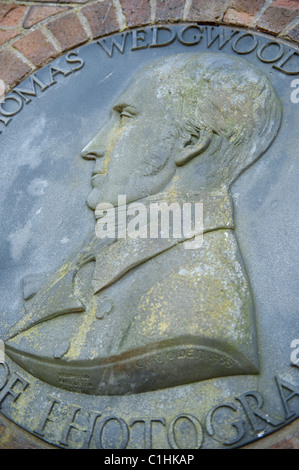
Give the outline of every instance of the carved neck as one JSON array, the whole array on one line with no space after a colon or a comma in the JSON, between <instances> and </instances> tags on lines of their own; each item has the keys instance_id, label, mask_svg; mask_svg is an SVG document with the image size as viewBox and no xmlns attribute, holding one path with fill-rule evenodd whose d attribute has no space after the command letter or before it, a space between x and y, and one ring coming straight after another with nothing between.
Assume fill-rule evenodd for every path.
<instances>
[{"instance_id":1,"label":"carved neck","mask_svg":"<svg viewBox=\"0 0 299 470\"><path fill-rule=\"evenodd\" d=\"M179 204L182 210L184 203L194 204L199 203L203 203L203 232L205 232L222 228L234 229L233 208L231 197L226 189L224 188L219 190L210 192L206 191L195 191L181 192L169 189L162 192L142 199L133 203L132 204L143 204L148 210L151 204L160 204L165 203L169 206L174 203ZM115 207L115 211L127 211L131 204Z\"/></svg>"}]
</instances>

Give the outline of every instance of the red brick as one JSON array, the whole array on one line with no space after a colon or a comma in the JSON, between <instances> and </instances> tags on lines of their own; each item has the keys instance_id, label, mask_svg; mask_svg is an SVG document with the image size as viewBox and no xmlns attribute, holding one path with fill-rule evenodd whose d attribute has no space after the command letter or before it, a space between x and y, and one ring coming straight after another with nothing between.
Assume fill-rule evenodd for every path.
<instances>
[{"instance_id":1,"label":"red brick","mask_svg":"<svg viewBox=\"0 0 299 470\"><path fill-rule=\"evenodd\" d=\"M274 7L272 3L271 5L264 13L258 22L257 27L262 30L276 34L278 34L287 27L289 23L293 21L298 15L298 10L291 9L287 8Z\"/></svg>"},{"instance_id":2,"label":"red brick","mask_svg":"<svg viewBox=\"0 0 299 470\"><path fill-rule=\"evenodd\" d=\"M255 16L265 4L267 0L230 0L228 7L228 8L232 8L236 10L237 11L247 13Z\"/></svg>"},{"instance_id":3,"label":"red brick","mask_svg":"<svg viewBox=\"0 0 299 470\"><path fill-rule=\"evenodd\" d=\"M58 52L54 48L51 43L50 44L40 30L36 30L29 33L25 36L14 43L13 46L32 62L36 67L42 66L50 60L58 56Z\"/></svg>"},{"instance_id":4,"label":"red brick","mask_svg":"<svg viewBox=\"0 0 299 470\"><path fill-rule=\"evenodd\" d=\"M237 25L250 26L255 18L257 14L264 5L266 0L250 0L252 1L244 0L231 0L223 18L224 23Z\"/></svg>"},{"instance_id":5,"label":"red brick","mask_svg":"<svg viewBox=\"0 0 299 470\"><path fill-rule=\"evenodd\" d=\"M269 449L297 449L297 447L293 440L289 438L290 439L285 439L281 441L270 446Z\"/></svg>"},{"instance_id":6,"label":"red brick","mask_svg":"<svg viewBox=\"0 0 299 470\"><path fill-rule=\"evenodd\" d=\"M75 13L71 13L63 16L49 23L47 27L52 33L61 46L62 51L68 50L86 42L88 38L78 18Z\"/></svg>"},{"instance_id":7,"label":"red brick","mask_svg":"<svg viewBox=\"0 0 299 470\"><path fill-rule=\"evenodd\" d=\"M126 18L127 25L130 27L134 26L143 25L150 23L151 19L151 5L150 0L121 0L121 4L123 13Z\"/></svg>"},{"instance_id":8,"label":"red brick","mask_svg":"<svg viewBox=\"0 0 299 470\"><path fill-rule=\"evenodd\" d=\"M89 0L31 0L32 2L45 3L61 3L59 4L66 3L73 3L82 4L87 2Z\"/></svg>"},{"instance_id":9,"label":"red brick","mask_svg":"<svg viewBox=\"0 0 299 470\"><path fill-rule=\"evenodd\" d=\"M3 27L17 27L20 23L28 7L15 4L0 3L0 26Z\"/></svg>"},{"instance_id":10,"label":"red brick","mask_svg":"<svg viewBox=\"0 0 299 470\"><path fill-rule=\"evenodd\" d=\"M82 9L82 12L88 21L91 29L93 38L96 38L110 33L119 31L119 27L114 9L112 0L104 0L104 1L87 6Z\"/></svg>"},{"instance_id":11,"label":"red brick","mask_svg":"<svg viewBox=\"0 0 299 470\"><path fill-rule=\"evenodd\" d=\"M14 53L8 50L4 50L0 52L0 77L7 85L13 86L20 82L26 76L31 72L31 68L14 54Z\"/></svg>"},{"instance_id":12,"label":"red brick","mask_svg":"<svg viewBox=\"0 0 299 470\"><path fill-rule=\"evenodd\" d=\"M299 10L299 4L298 0L275 0L272 4L271 6L280 7L287 8L285 9Z\"/></svg>"},{"instance_id":13,"label":"red brick","mask_svg":"<svg viewBox=\"0 0 299 470\"><path fill-rule=\"evenodd\" d=\"M299 25L298 25L292 29L286 34L283 36L286 38L296 42L299 43Z\"/></svg>"},{"instance_id":14,"label":"red brick","mask_svg":"<svg viewBox=\"0 0 299 470\"><path fill-rule=\"evenodd\" d=\"M167 20L176 21L182 19L185 5L185 0L157 0L156 7L156 13L155 17L156 21L169 21Z\"/></svg>"},{"instance_id":15,"label":"red brick","mask_svg":"<svg viewBox=\"0 0 299 470\"><path fill-rule=\"evenodd\" d=\"M245 12L240 12L232 8L229 8L226 12L222 21L226 24L236 25L249 26L253 23L255 16Z\"/></svg>"},{"instance_id":16,"label":"red brick","mask_svg":"<svg viewBox=\"0 0 299 470\"><path fill-rule=\"evenodd\" d=\"M0 46L2 45L9 40L18 35L19 34L15 31L11 31L11 30L6 31L0 30Z\"/></svg>"},{"instance_id":17,"label":"red brick","mask_svg":"<svg viewBox=\"0 0 299 470\"><path fill-rule=\"evenodd\" d=\"M189 21L194 21L213 22L215 23L220 22L223 16L225 7L225 2L221 2L217 0L193 0L192 4L186 19Z\"/></svg>"},{"instance_id":18,"label":"red brick","mask_svg":"<svg viewBox=\"0 0 299 470\"><path fill-rule=\"evenodd\" d=\"M60 3L74 3L83 4L88 2L88 0L60 0Z\"/></svg>"},{"instance_id":19,"label":"red brick","mask_svg":"<svg viewBox=\"0 0 299 470\"><path fill-rule=\"evenodd\" d=\"M43 20L51 17L59 13L66 12L69 8L70 7L53 6L49 6L43 5L41 6L32 6L29 11L24 21L23 26L23 27L27 29Z\"/></svg>"}]
</instances>

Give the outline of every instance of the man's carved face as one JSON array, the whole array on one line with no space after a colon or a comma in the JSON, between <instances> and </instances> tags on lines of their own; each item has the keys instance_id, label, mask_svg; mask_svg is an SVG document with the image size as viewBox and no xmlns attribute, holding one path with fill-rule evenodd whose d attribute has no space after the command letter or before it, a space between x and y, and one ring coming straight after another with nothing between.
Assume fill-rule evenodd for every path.
<instances>
[{"instance_id":1,"label":"man's carved face","mask_svg":"<svg viewBox=\"0 0 299 470\"><path fill-rule=\"evenodd\" d=\"M243 171L263 154L275 137L279 129L281 117L280 103L269 81L254 68L248 69L240 58L208 54L177 54L151 64L143 69L113 106L110 119L83 151L82 157L96 160L92 181L93 190L88 198L88 205L94 210L99 203L110 203L116 207L119 195L127 195L127 204L158 193L181 180L185 190L212 189L224 186L228 188Z\"/></svg>"},{"instance_id":2,"label":"man's carved face","mask_svg":"<svg viewBox=\"0 0 299 470\"><path fill-rule=\"evenodd\" d=\"M90 208L95 209L98 204L105 202L117 205L118 195L126 195L129 203L159 192L164 189L173 177L176 171L176 166L171 155L176 142L178 132L171 118L171 106L164 97L160 99L158 89L152 81L147 80L146 72L136 78L113 106L110 119L82 152L83 158L95 160L95 166L92 175L92 183L93 189L88 198L87 202Z\"/></svg>"}]
</instances>

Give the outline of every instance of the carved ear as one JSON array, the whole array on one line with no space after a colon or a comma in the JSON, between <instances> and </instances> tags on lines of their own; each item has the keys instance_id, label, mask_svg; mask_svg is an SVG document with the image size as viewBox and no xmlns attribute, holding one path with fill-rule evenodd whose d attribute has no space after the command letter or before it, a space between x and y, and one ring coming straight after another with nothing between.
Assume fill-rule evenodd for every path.
<instances>
[{"instance_id":1,"label":"carved ear","mask_svg":"<svg viewBox=\"0 0 299 470\"><path fill-rule=\"evenodd\" d=\"M176 166L183 166L195 157L202 153L209 147L212 140L213 132L205 129L202 129L195 133L193 132L189 132L188 138L184 140L183 145L180 150L175 160Z\"/></svg>"}]
</instances>

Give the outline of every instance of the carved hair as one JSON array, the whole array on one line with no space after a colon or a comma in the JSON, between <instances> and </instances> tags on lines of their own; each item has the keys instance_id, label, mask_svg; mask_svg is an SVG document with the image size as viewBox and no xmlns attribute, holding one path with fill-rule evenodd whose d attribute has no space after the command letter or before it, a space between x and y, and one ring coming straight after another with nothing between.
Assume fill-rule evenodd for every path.
<instances>
[{"instance_id":1,"label":"carved hair","mask_svg":"<svg viewBox=\"0 0 299 470\"><path fill-rule=\"evenodd\" d=\"M280 101L268 78L246 60L224 54L204 53L180 53L155 62L146 67L150 80L155 83L158 98L166 98L172 101L173 115L183 132L189 133L192 128L193 137L199 136L202 129L213 131L214 135L218 137L222 161L221 169L215 170L215 178L230 184L247 168L259 158L269 148L280 128L282 112Z\"/></svg>"}]
</instances>

